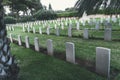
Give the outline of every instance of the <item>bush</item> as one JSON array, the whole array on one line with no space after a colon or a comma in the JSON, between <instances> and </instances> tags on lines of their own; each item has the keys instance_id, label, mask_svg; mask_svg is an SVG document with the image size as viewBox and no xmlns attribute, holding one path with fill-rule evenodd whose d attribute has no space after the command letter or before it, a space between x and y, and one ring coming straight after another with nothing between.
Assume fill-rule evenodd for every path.
<instances>
[{"instance_id":1,"label":"bush","mask_svg":"<svg viewBox=\"0 0 120 80\"><path fill-rule=\"evenodd\" d=\"M33 17L37 19L38 20L47 20L56 19L57 17L57 15L54 11L50 10L40 10L34 14Z\"/></svg>"},{"instance_id":2,"label":"bush","mask_svg":"<svg viewBox=\"0 0 120 80\"><path fill-rule=\"evenodd\" d=\"M58 13L57 12L58 17L76 17L77 16L77 12L75 11L72 12L66 11Z\"/></svg>"},{"instance_id":3,"label":"bush","mask_svg":"<svg viewBox=\"0 0 120 80\"><path fill-rule=\"evenodd\" d=\"M6 16L5 19L5 23L8 24L12 24L16 23L17 19L16 21L16 18L10 16Z\"/></svg>"},{"instance_id":4,"label":"bush","mask_svg":"<svg viewBox=\"0 0 120 80\"><path fill-rule=\"evenodd\" d=\"M17 22L26 22L31 21L35 21L35 19L31 16L23 16L19 18L21 19Z\"/></svg>"}]
</instances>

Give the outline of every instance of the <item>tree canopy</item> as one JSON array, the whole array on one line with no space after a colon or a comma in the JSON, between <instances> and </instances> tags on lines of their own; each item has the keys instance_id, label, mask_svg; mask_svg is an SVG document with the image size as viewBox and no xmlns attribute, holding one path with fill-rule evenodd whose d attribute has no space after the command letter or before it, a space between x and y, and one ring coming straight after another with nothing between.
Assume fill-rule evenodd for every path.
<instances>
[{"instance_id":1,"label":"tree canopy","mask_svg":"<svg viewBox=\"0 0 120 80\"><path fill-rule=\"evenodd\" d=\"M31 15L33 15L33 13L41 9L43 9L43 7L40 1L41 0L5 0L4 3L5 6L9 6L11 10L12 13L16 13L18 16L20 11L21 11L25 14L28 15L28 10L29 10Z\"/></svg>"},{"instance_id":2,"label":"tree canopy","mask_svg":"<svg viewBox=\"0 0 120 80\"><path fill-rule=\"evenodd\" d=\"M52 7L50 3L49 4L49 10L52 10Z\"/></svg>"},{"instance_id":3,"label":"tree canopy","mask_svg":"<svg viewBox=\"0 0 120 80\"><path fill-rule=\"evenodd\" d=\"M120 3L120 0L78 0L75 5L75 8L77 8L79 12L80 16L86 11L88 14L95 13L96 13L100 10L103 10L105 12L103 13L109 12L109 14L114 13L114 14L119 12L120 6L119 7Z\"/></svg>"}]
</instances>

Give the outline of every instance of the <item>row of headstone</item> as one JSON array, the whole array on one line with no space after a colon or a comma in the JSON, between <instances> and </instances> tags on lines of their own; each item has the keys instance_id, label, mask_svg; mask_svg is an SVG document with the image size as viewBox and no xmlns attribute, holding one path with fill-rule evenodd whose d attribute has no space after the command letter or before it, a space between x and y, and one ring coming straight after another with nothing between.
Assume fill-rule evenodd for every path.
<instances>
[{"instance_id":1,"label":"row of headstone","mask_svg":"<svg viewBox=\"0 0 120 80\"><path fill-rule=\"evenodd\" d=\"M96 50L96 72L103 75L108 77L109 79L110 75L110 52L111 54L110 49L105 48L101 47L97 47ZM71 62L69 63L74 63L75 65L75 47L74 43L68 42L66 42L66 61ZM48 39L50 40L47 40L47 46L48 44L47 48L47 51L49 55L53 56L53 45L52 40Z\"/></svg>"},{"instance_id":2,"label":"row of headstone","mask_svg":"<svg viewBox=\"0 0 120 80\"><path fill-rule=\"evenodd\" d=\"M68 28L68 36L71 37L72 37L72 26L71 24ZM56 27L56 35L59 36L60 35L60 31L59 27ZM46 30L46 34L49 35L50 35L50 28L49 26ZM40 26L39 29L39 34L42 34L42 30ZM33 33L36 33L36 31L34 27L33 26L33 31L32 29ZM30 27L28 27L27 30L27 32L30 32ZM25 32L25 27L23 27L23 32Z\"/></svg>"},{"instance_id":3,"label":"row of headstone","mask_svg":"<svg viewBox=\"0 0 120 80\"><path fill-rule=\"evenodd\" d=\"M47 42L47 51L48 55L53 55L53 47L52 40L48 39ZM35 37L34 40L34 47L35 51L40 51L40 48L39 41L38 37ZM25 46L26 48L30 48L29 37L27 36L25 36ZM22 46L20 45L22 45L22 40L20 35L18 35L18 45ZM9 36L11 42L13 43L13 39L12 34L10 34L10 38Z\"/></svg>"},{"instance_id":4,"label":"row of headstone","mask_svg":"<svg viewBox=\"0 0 120 80\"><path fill-rule=\"evenodd\" d=\"M109 79L110 75L110 56L111 50L107 48L99 47L97 47L96 50L96 72L103 75L108 77ZM74 43L68 42L66 42L66 61L71 62L69 63L74 63L75 64L76 63L75 58L75 47ZM52 55L54 55L53 42L51 39L48 39L47 42L47 51L48 55L54 56ZM39 41L38 37L35 37L34 41L34 45L35 51L38 51L39 53L40 49ZM25 38L25 42L26 48L30 48L29 38L27 35ZM21 45L22 45L22 42L21 37L22 36L18 35L18 44ZM11 35L10 37L12 37Z\"/></svg>"},{"instance_id":5,"label":"row of headstone","mask_svg":"<svg viewBox=\"0 0 120 80\"><path fill-rule=\"evenodd\" d=\"M25 38L25 44L26 48L30 48L29 41L29 37L27 35ZM18 45L22 46L20 45L22 45L22 40L20 35L18 35ZM9 38L10 38L10 42L13 43L13 38L11 32Z\"/></svg>"},{"instance_id":6,"label":"row of headstone","mask_svg":"<svg viewBox=\"0 0 120 80\"><path fill-rule=\"evenodd\" d=\"M14 27L12 26L6 26L6 30L9 31L15 31Z\"/></svg>"},{"instance_id":7,"label":"row of headstone","mask_svg":"<svg viewBox=\"0 0 120 80\"><path fill-rule=\"evenodd\" d=\"M104 31L104 40L107 41L111 41L112 39L112 32L111 28L106 28ZM83 34L83 38L85 39L89 39L89 32L87 28L85 28Z\"/></svg>"},{"instance_id":8,"label":"row of headstone","mask_svg":"<svg viewBox=\"0 0 120 80\"><path fill-rule=\"evenodd\" d=\"M78 21L76 23L76 29L79 30L80 29L80 25ZM62 22L61 25L60 24L62 31L64 28L64 24ZM30 32L30 28L31 28L33 27L27 26L27 32ZM25 32L25 26L23 26L23 32ZM56 23L54 27L56 30L57 26ZM66 26L68 26L68 23L66 23ZM70 24L72 24L71 22ZM49 28L50 28L50 27L49 26ZM34 29L33 28L33 30L34 30Z\"/></svg>"},{"instance_id":9,"label":"row of headstone","mask_svg":"<svg viewBox=\"0 0 120 80\"><path fill-rule=\"evenodd\" d=\"M100 27L100 22L104 23L105 22L105 24L106 24L105 27L106 25L109 26L109 24L107 25L107 23L110 23L110 21L107 20L111 20L108 18L106 19L106 21L101 18L100 21L97 20L96 19L94 19L91 21L91 20L88 20L88 22L89 24L93 24L94 23L95 24L95 28L96 30L99 30ZM33 26L37 25L36 23L38 22L38 23L41 23L39 21L31 22L31 23L26 23L22 25L23 26L23 32L25 32L25 29L24 28L27 27L27 30L28 32L30 31L30 28L32 29ZM80 21L76 19L75 21L73 21L76 24L76 28L78 30L80 29L80 23L83 24L85 26L86 25L86 21L83 20L83 21ZM59 23L54 23L55 24L55 29L56 29L57 24L59 24L60 23L61 29L64 29L64 25L68 26L67 25L69 23L69 24L72 24L72 21L69 22L59 22ZM10 30L15 30L13 29L14 28L13 26L15 25L12 25L12 27L11 26L7 26L8 29L10 29ZM45 25L47 27L47 24L49 24L50 25L49 22L47 23L46 22L43 25ZM17 25L15 24L16 27ZM42 25L39 25L42 26ZM76 22L76 23L75 22ZM34 23L35 23L35 24ZM33 25L34 24L34 25ZM18 25L19 26L19 25Z\"/></svg>"},{"instance_id":10,"label":"row of headstone","mask_svg":"<svg viewBox=\"0 0 120 80\"><path fill-rule=\"evenodd\" d=\"M105 28L104 35L104 40L109 41L113 40L110 38L112 38L111 34L112 32L111 28ZM83 38L85 39L89 39L89 33L87 28L85 28L83 32ZM69 24L68 31L68 37L72 37L72 24ZM56 31L56 35L59 36L60 36L60 30L57 26ZM46 34L49 35L50 35L50 30L49 26L46 30ZM42 34L42 30L40 26L39 29L39 34ZM34 27L33 28L33 33L36 33L36 31ZM30 33L29 27L28 30ZM24 32L24 28L23 26L23 30ZM98 29L100 28L95 28Z\"/></svg>"},{"instance_id":11,"label":"row of headstone","mask_svg":"<svg viewBox=\"0 0 120 80\"><path fill-rule=\"evenodd\" d=\"M97 47L96 50L96 72L102 75L107 77L108 79L109 80L110 78L110 58L111 50L107 48L101 47ZM75 64L75 47L74 43L68 42L66 44L66 61L70 62Z\"/></svg>"},{"instance_id":12,"label":"row of headstone","mask_svg":"<svg viewBox=\"0 0 120 80\"><path fill-rule=\"evenodd\" d=\"M120 18L115 17L117 16L113 16L111 17L103 17L99 19L93 18L91 18L87 20L83 20L73 17L75 18L66 18L54 20L49 20L37 21L24 23L11 24L13 25L7 24L7 26L11 25L9 26L24 26L24 27L28 26L32 27L30 26L40 25L41 26L49 24L49 25L54 24L60 25L58 24L60 24L62 29L64 29L65 24L67 27L67 23L76 23L76 27L77 31L79 29L78 26L79 25L80 27L80 23L84 26L87 24L85 23L94 24L92 23L97 24L97 22L101 23L105 23L103 22L106 21L110 23L111 21L117 23L119 19Z\"/></svg>"}]
</instances>

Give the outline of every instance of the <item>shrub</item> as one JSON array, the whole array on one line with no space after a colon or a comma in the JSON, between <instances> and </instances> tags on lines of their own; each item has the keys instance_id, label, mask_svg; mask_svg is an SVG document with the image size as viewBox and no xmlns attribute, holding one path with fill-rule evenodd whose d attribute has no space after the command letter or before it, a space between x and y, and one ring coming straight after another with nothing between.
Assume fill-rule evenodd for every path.
<instances>
[{"instance_id":1,"label":"shrub","mask_svg":"<svg viewBox=\"0 0 120 80\"><path fill-rule=\"evenodd\" d=\"M72 12L66 11L58 13L57 12L58 17L76 17L77 16L77 12L75 11Z\"/></svg>"},{"instance_id":2,"label":"shrub","mask_svg":"<svg viewBox=\"0 0 120 80\"><path fill-rule=\"evenodd\" d=\"M35 19L31 16L23 16L19 18L21 19L17 22L26 22L31 21L35 21Z\"/></svg>"},{"instance_id":3,"label":"shrub","mask_svg":"<svg viewBox=\"0 0 120 80\"><path fill-rule=\"evenodd\" d=\"M5 19L5 23L7 24L11 24L16 23L17 19L16 21L16 18L10 16L6 16Z\"/></svg>"},{"instance_id":4,"label":"shrub","mask_svg":"<svg viewBox=\"0 0 120 80\"><path fill-rule=\"evenodd\" d=\"M56 19L57 17L57 15L54 11L50 10L40 10L36 12L33 16L34 17L38 20L47 20Z\"/></svg>"}]
</instances>

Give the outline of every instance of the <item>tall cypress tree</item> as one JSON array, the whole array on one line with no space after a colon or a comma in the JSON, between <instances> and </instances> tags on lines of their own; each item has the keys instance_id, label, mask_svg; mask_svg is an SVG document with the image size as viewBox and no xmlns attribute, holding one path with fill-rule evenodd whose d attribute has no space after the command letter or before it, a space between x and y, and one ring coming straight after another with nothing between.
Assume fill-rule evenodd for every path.
<instances>
[{"instance_id":1,"label":"tall cypress tree","mask_svg":"<svg viewBox=\"0 0 120 80\"><path fill-rule=\"evenodd\" d=\"M3 5L2 4L3 0L0 0L0 80L17 80L18 73L19 71L19 67L18 67L15 59L14 56L13 57L10 51L10 46L9 45L10 43L7 37L6 24L5 26L4 19L4 12Z\"/></svg>"},{"instance_id":2,"label":"tall cypress tree","mask_svg":"<svg viewBox=\"0 0 120 80\"><path fill-rule=\"evenodd\" d=\"M49 10L52 10L52 7L50 3L49 4Z\"/></svg>"}]
</instances>

